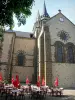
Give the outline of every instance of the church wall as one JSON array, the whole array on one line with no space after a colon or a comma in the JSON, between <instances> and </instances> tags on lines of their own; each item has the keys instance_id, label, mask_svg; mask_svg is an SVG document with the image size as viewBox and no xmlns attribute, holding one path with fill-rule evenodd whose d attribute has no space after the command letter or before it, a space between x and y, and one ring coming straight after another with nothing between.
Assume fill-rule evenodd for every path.
<instances>
[{"instance_id":1,"label":"church wall","mask_svg":"<svg viewBox=\"0 0 75 100\"><path fill-rule=\"evenodd\" d=\"M25 82L25 78L28 76L31 81L32 81L33 76L34 72L34 68L33 64L34 58L34 53L35 39L29 38L20 37L16 37L15 42L14 48L13 61L13 75L16 76L14 75L18 74L20 78L20 81ZM17 55L19 52L23 52L25 56L24 66L18 66L16 62L17 56Z\"/></svg>"},{"instance_id":2,"label":"church wall","mask_svg":"<svg viewBox=\"0 0 75 100\"><path fill-rule=\"evenodd\" d=\"M9 33L5 33L4 36L4 40L2 44L3 44L2 50L3 48L2 53L1 62L8 62L8 52L10 48L11 41L13 36L13 34Z\"/></svg>"},{"instance_id":3,"label":"church wall","mask_svg":"<svg viewBox=\"0 0 75 100\"><path fill-rule=\"evenodd\" d=\"M75 87L75 78L74 80L75 74L75 64L65 63L56 63L55 58L55 49L54 44L56 41L60 41L65 44L69 42L73 43L75 46L75 26L67 19L60 13L54 17L47 23L49 26L50 35L51 39L51 47L52 61L52 82L54 82L55 78L58 77L59 79L59 86L68 87ZM59 39L61 38L57 36L58 32L62 30L63 30L67 32L68 32L69 36L68 40L66 41L65 41L61 39ZM62 17L64 20L64 22L61 22L58 20Z\"/></svg>"},{"instance_id":4,"label":"church wall","mask_svg":"<svg viewBox=\"0 0 75 100\"><path fill-rule=\"evenodd\" d=\"M47 24L49 25L49 29L51 38L51 44L52 46L55 42L56 41L62 41L64 43L71 42L75 44L75 38L74 40L75 34L75 26L67 19L61 14L61 13L57 15L50 20ZM60 39L61 38L57 36L57 35L60 30L64 30L64 31L68 32L69 36L69 39L66 41L65 42ZM60 18L63 18L64 22L62 22L61 23Z\"/></svg>"},{"instance_id":5,"label":"church wall","mask_svg":"<svg viewBox=\"0 0 75 100\"><path fill-rule=\"evenodd\" d=\"M51 46L52 62L52 83L54 83L55 78L58 77L59 81L59 86L62 87L75 87L75 81L74 76L75 78L75 64L73 63L74 64L70 63L56 63L55 58L55 47L53 46Z\"/></svg>"},{"instance_id":6,"label":"church wall","mask_svg":"<svg viewBox=\"0 0 75 100\"><path fill-rule=\"evenodd\" d=\"M25 82L26 77L28 77L30 81L32 81L34 72L34 67L29 67L17 66L13 66L14 68L13 67L13 71L12 75L15 77L17 75L19 75L20 82Z\"/></svg>"},{"instance_id":7,"label":"church wall","mask_svg":"<svg viewBox=\"0 0 75 100\"><path fill-rule=\"evenodd\" d=\"M53 78L52 82L54 83L55 78L58 77L59 81L59 86L62 87L68 87L66 88L71 87L75 87L75 64L61 63L52 63L52 80Z\"/></svg>"},{"instance_id":8,"label":"church wall","mask_svg":"<svg viewBox=\"0 0 75 100\"><path fill-rule=\"evenodd\" d=\"M8 32L4 33L4 40L2 44L3 45L2 48L1 63L1 67L0 65L1 69L1 71L3 75L4 80L5 79L8 79L9 75L10 71L9 73L10 69L11 65L10 66L11 61L9 60L13 59L8 57L12 56L11 53L13 52L9 52L13 50L13 46L14 38L12 43L12 38L16 37L15 36L15 34L13 33L6 33ZM12 45L11 46L11 44L12 44ZM11 48L10 49L10 47L11 47Z\"/></svg>"}]
</instances>

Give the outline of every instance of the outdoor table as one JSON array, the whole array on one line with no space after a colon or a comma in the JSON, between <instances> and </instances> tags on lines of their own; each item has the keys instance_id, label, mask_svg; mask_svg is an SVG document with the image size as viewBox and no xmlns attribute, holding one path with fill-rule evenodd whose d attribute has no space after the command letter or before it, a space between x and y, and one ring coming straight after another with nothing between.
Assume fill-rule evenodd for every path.
<instances>
[{"instance_id":1,"label":"outdoor table","mask_svg":"<svg viewBox=\"0 0 75 100\"><path fill-rule=\"evenodd\" d=\"M26 96L24 96L24 92L23 89L14 89L16 90L11 90L12 96L13 94L14 99L18 99L17 98L24 100L22 99Z\"/></svg>"},{"instance_id":2,"label":"outdoor table","mask_svg":"<svg viewBox=\"0 0 75 100\"><path fill-rule=\"evenodd\" d=\"M15 90L11 90L11 93L17 94L17 95L23 90L21 89L13 89Z\"/></svg>"},{"instance_id":3,"label":"outdoor table","mask_svg":"<svg viewBox=\"0 0 75 100\"><path fill-rule=\"evenodd\" d=\"M51 88L51 95L54 96L61 96L62 94L62 90L64 89L58 88Z\"/></svg>"},{"instance_id":4,"label":"outdoor table","mask_svg":"<svg viewBox=\"0 0 75 100\"><path fill-rule=\"evenodd\" d=\"M38 89L33 89L31 93L31 98L33 98L36 99L34 98L39 99L44 98L44 94L42 90Z\"/></svg>"},{"instance_id":5,"label":"outdoor table","mask_svg":"<svg viewBox=\"0 0 75 100\"><path fill-rule=\"evenodd\" d=\"M47 93L47 90L50 88L47 86L41 86L40 89L43 90L44 93Z\"/></svg>"}]
</instances>

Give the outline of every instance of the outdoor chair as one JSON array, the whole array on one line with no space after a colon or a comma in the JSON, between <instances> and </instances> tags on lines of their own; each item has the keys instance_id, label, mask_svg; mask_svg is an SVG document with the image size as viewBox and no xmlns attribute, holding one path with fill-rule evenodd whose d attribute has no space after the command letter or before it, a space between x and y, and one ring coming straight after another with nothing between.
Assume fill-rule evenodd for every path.
<instances>
[{"instance_id":1,"label":"outdoor chair","mask_svg":"<svg viewBox=\"0 0 75 100\"><path fill-rule=\"evenodd\" d=\"M43 91L39 90L41 91L32 91L31 94L30 98L33 99L40 99L38 100L42 99L41 100L45 98L46 97Z\"/></svg>"},{"instance_id":2,"label":"outdoor chair","mask_svg":"<svg viewBox=\"0 0 75 100\"><path fill-rule=\"evenodd\" d=\"M18 96L19 100L25 100L25 98L24 89L22 92L21 90Z\"/></svg>"},{"instance_id":3,"label":"outdoor chair","mask_svg":"<svg viewBox=\"0 0 75 100\"><path fill-rule=\"evenodd\" d=\"M63 89L59 88L51 88L51 96L60 96L61 97L63 93Z\"/></svg>"}]
</instances>

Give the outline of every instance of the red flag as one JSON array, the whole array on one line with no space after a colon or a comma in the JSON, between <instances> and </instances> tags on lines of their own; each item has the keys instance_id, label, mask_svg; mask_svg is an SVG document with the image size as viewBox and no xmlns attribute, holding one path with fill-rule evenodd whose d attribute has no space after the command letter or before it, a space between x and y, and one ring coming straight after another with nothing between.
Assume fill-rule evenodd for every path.
<instances>
[{"instance_id":1,"label":"red flag","mask_svg":"<svg viewBox=\"0 0 75 100\"><path fill-rule=\"evenodd\" d=\"M30 82L27 76L26 81L27 86Z\"/></svg>"},{"instance_id":2,"label":"red flag","mask_svg":"<svg viewBox=\"0 0 75 100\"><path fill-rule=\"evenodd\" d=\"M12 85L14 81L15 80L13 76L11 81Z\"/></svg>"},{"instance_id":3,"label":"red flag","mask_svg":"<svg viewBox=\"0 0 75 100\"><path fill-rule=\"evenodd\" d=\"M0 72L0 81L3 81L2 74Z\"/></svg>"},{"instance_id":4,"label":"red flag","mask_svg":"<svg viewBox=\"0 0 75 100\"><path fill-rule=\"evenodd\" d=\"M42 86L45 86L45 81L43 77L42 82Z\"/></svg>"},{"instance_id":5,"label":"red flag","mask_svg":"<svg viewBox=\"0 0 75 100\"><path fill-rule=\"evenodd\" d=\"M58 79L57 77L54 83L54 86L57 87L58 85Z\"/></svg>"}]
</instances>

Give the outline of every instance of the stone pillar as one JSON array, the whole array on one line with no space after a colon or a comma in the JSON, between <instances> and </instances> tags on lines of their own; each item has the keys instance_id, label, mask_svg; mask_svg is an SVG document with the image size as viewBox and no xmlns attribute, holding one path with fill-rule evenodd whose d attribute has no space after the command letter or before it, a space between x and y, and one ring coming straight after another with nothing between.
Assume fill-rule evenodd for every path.
<instances>
[{"instance_id":1,"label":"stone pillar","mask_svg":"<svg viewBox=\"0 0 75 100\"><path fill-rule=\"evenodd\" d=\"M51 43L50 36L49 27L48 26L44 26L44 62L45 68L44 66L45 70L45 76L46 84L50 86L52 86L52 68L51 55L51 46L50 48Z\"/></svg>"},{"instance_id":2,"label":"stone pillar","mask_svg":"<svg viewBox=\"0 0 75 100\"><path fill-rule=\"evenodd\" d=\"M39 70L40 80L41 78L41 81L44 76L44 34L42 34L39 39Z\"/></svg>"}]
</instances>

